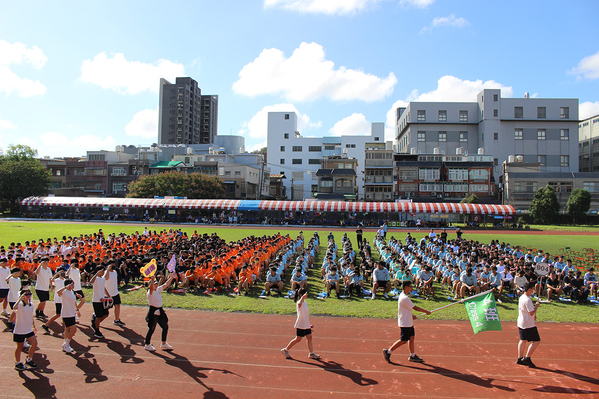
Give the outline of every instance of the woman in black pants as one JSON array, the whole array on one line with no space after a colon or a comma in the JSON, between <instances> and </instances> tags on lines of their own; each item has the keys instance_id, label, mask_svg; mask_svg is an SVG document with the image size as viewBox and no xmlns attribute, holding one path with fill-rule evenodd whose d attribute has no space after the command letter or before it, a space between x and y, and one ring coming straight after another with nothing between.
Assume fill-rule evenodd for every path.
<instances>
[{"instance_id":1,"label":"woman in black pants","mask_svg":"<svg viewBox=\"0 0 599 399\"><path fill-rule=\"evenodd\" d=\"M151 277L148 288L147 295L149 306L149 310L145 320L148 324L148 332L145 339L145 350L150 351L156 351L155 347L151 343L151 338L156 328L156 324L159 324L162 329L162 338L160 348L163 350L169 350L173 347L167 343L168 323L168 318L162 306L162 297L161 293L170 286L174 278L175 277L171 274L165 284L160 285L156 282L154 276Z\"/></svg>"}]
</instances>

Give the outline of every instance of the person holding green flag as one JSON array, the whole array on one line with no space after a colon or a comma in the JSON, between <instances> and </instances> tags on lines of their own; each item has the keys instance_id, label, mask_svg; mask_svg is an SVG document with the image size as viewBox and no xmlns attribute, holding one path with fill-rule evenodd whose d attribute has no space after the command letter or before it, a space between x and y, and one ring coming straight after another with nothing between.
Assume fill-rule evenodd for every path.
<instances>
[{"instance_id":1,"label":"person holding green flag","mask_svg":"<svg viewBox=\"0 0 599 399\"><path fill-rule=\"evenodd\" d=\"M531 297L535 289L535 282L531 282L526 285L526 290L524 294L520 296L518 310L519 308L519 315L517 321L517 325L519 330L520 340L518 346L518 355L517 364L524 365L532 368L536 367L531 360L532 355L540 343L540 337L537 328L535 324L537 311L540 305L539 300L534 306ZM529 345L526 349L527 342Z\"/></svg>"}]
</instances>

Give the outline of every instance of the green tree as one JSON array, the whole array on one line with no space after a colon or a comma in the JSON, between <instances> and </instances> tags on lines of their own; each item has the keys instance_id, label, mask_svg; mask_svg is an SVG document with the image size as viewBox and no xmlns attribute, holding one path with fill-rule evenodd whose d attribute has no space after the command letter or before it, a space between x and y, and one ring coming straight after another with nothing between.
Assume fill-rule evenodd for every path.
<instances>
[{"instance_id":1,"label":"green tree","mask_svg":"<svg viewBox=\"0 0 599 399\"><path fill-rule=\"evenodd\" d=\"M50 182L51 174L35 157L38 151L24 145L10 145L0 156L0 201L7 205L12 209L18 205L17 200L31 196L42 196L47 194Z\"/></svg>"},{"instance_id":2,"label":"green tree","mask_svg":"<svg viewBox=\"0 0 599 399\"><path fill-rule=\"evenodd\" d=\"M529 212L535 223L546 224L551 224L557 221L559 213L560 207L557 197L554 190L551 186L548 185L543 188L538 189L529 207Z\"/></svg>"},{"instance_id":3,"label":"green tree","mask_svg":"<svg viewBox=\"0 0 599 399\"><path fill-rule=\"evenodd\" d=\"M459 202L461 203L465 203L478 204L478 197L476 194L472 194L469 196L464 198Z\"/></svg>"},{"instance_id":4,"label":"green tree","mask_svg":"<svg viewBox=\"0 0 599 399\"><path fill-rule=\"evenodd\" d=\"M133 198L152 198L155 196L175 196L186 197L189 199L212 199L225 198L225 189L223 184L217 177L199 173L192 173L188 174L180 172L173 171L154 175L146 175L128 185L129 194L126 197Z\"/></svg>"},{"instance_id":5,"label":"green tree","mask_svg":"<svg viewBox=\"0 0 599 399\"><path fill-rule=\"evenodd\" d=\"M251 153L256 154L267 154L267 147L262 147L261 149L252 151Z\"/></svg>"},{"instance_id":6,"label":"green tree","mask_svg":"<svg viewBox=\"0 0 599 399\"><path fill-rule=\"evenodd\" d=\"M591 205L591 194L586 190L578 188L572 191L568 199L566 206L566 211L573 219L574 224L582 222L586 219L586 215Z\"/></svg>"}]
</instances>

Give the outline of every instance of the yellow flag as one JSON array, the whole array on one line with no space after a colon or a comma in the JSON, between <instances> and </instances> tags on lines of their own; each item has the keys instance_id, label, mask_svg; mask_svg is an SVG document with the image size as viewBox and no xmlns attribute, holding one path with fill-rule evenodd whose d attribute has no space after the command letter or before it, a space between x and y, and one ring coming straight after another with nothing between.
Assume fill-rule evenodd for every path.
<instances>
[{"instance_id":1,"label":"yellow flag","mask_svg":"<svg viewBox=\"0 0 599 399\"><path fill-rule=\"evenodd\" d=\"M157 271L157 267L156 260L152 259L150 262L140 269L140 271L144 277L149 278L153 276L156 272Z\"/></svg>"}]
</instances>

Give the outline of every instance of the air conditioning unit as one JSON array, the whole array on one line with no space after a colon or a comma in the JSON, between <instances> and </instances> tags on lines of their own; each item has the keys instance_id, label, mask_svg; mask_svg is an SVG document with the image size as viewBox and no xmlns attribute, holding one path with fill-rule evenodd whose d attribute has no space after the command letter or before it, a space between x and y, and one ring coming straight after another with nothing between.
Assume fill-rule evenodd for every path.
<instances>
[{"instance_id":1,"label":"air conditioning unit","mask_svg":"<svg viewBox=\"0 0 599 399\"><path fill-rule=\"evenodd\" d=\"M437 198L443 198L443 196L444 195L441 194L437 195Z\"/></svg>"},{"instance_id":2,"label":"air conditioning unit","mask_svg":"<svg viewBox=\"0 0 599 399\"><path fill-rule=\"evenodd\" d=\"M366 194L366 199L372 199L372 194Z\"/></svg>"},{"instance_id":3,"label":"air conditioning unit","mask_svg":"<svg viewBox=\"0 0 599 399\"><path fill-rule=\"evenodd\" d=\"M462 193L462 197L467 197L468 193Z\"/></svg>"},{"instance_id":4,"label":"air conditioning unit","mask_svg":"<svg viewBox=\"0 0 599 399\"><path fill-rule=\"evenodd\" d=\"M447 197L449 196L449 193L444 193L444 196Z\"/></svg>"},{"instance_id":5,"label":"air conditioning unit","mask_svg":"<svg viewBox=\"0 0 599 399\"><path fill-rule=\"evenodd\" d=\"M366 178L366 180L371 180L371 176L369 175L367 175Z\"/></svg>"},{"instance_id":6,"label":"air conditioning unit","mask_svg":"<svg viewBox=\"0 0 599 399\"><path fill-rule=\"evenodd\" d=\"M432 192L431 195L431 196L435 196L438 194L436 192Z\"/></svg>"},{"instance_id":7,"label":"air conditioning unit","mask_svg":"<svg viewBox=\"0 0 599 399\"><path fill-rule=\"evenodd\" d=\"M493 195L493 191L489 191L488 194L489 195Z\"/></svg>"},{"instance_id":8,"label":"air conditioning unit","mask_svg":"<svg viewBox=\"0 0 599 399\"><path fill-rule=\"evenodd\" d=\"M413 196L411 197L415 196L415 192L410 192L410 196Z\"/></svg>"},{"instance_id":9,"label":"air conditioning unit","mask_svg":"<svg viewBox=\"0 0 599 399\"><path fill-rule=\"evenodd\" d=\"M386 194L385 197L386 199L390 199L391 198L391 194Z\"/></svg>"}]
</instances>

